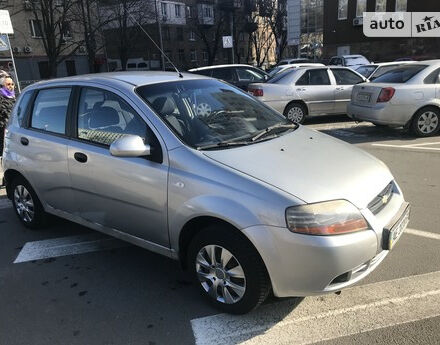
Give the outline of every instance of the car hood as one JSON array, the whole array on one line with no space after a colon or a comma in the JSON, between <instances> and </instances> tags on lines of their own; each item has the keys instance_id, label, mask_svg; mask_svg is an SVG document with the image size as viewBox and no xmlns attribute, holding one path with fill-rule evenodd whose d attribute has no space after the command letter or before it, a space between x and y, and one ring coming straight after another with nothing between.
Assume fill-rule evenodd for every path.
<instances>
[{"instance_id":1,"label":"car hood","mask_svg":"<svg viewBox=\"0 0 440 345\"><path fill-rule=\"evenodd\" d=\"M274 139L246 146L214 151L203 151L204 155L218 162L262 181L286 192L308 203L312 203L329 200L342 199L348 200L360 209L367 207L371 200L379 194L393 178L387 167L380 161L369 154L351 145L316 131L300 126L297 130Z\"/></svg>"}]
</instances>

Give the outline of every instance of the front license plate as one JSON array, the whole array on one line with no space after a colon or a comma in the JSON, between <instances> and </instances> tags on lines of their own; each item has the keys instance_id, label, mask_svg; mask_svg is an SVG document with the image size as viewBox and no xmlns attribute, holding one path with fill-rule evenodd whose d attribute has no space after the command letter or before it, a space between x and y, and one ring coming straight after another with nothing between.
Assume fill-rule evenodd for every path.
<instances>
[{"instance_id":1,"label":"front license plate","mask_svg":"<svg viewBox=\"0 0 440 345\"><path fill-rule=\"evenodd\" d=\"M410 216L410 205L408 204L405 209L403 213L397 222L389 229L384 228L384 234L383 249L388 250L392 250L394 246L401 236L406 228L409 222Z\"/></svg>"},{"instance_id":2,"label":"front license plate","mask_svg":"<svg viewBox=\"0 0 440 345\"><path fill-rule=\"evenodd\" d=\"M357 96L357 100L359 101L366 102L370 102L370 94L363 93L359 93Z\"/></svg>"}]
</instances>

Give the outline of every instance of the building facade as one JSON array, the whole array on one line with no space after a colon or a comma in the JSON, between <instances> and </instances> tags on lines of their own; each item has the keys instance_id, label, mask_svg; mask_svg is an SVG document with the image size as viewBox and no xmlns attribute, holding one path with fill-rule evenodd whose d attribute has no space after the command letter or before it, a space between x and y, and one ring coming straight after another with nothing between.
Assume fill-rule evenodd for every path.
<instances>
[{"instance_id":1,"label":"building facade","mask_svg":"<svg viewBox=\"0 0 440 345\"><path fill-rule=\"evenodd\" d=\"M398 58L410 57L417 59L424 59L437 58L440 54L439 48L440 42L440 38L372 38L366 37L363 33L362 20L363 12L397 12L401 11L414 12L440 12L440 1L434 0L326 0L324 7L324 55L328 58L335 55L352 54L361 54L367 57L371 61L379 62L384 61L392 61Z\"/></svg>"}]
</instances>

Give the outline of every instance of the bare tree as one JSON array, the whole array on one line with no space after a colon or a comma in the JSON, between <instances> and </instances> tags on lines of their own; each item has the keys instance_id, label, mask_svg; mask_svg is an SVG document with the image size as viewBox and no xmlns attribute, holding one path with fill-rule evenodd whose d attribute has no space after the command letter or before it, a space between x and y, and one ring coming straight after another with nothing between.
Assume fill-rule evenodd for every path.
<instances>
[{"instance_id":1,"label":"bare tree","mask_svg":"<svg viewBox=\"0 0 440 345\"><path fill-rule=\"evenodd\" d=\"M268 0L269 2L268 6L269 6L270 15L268 18L271 29L275 37L276 50L277 58L277 62L282 58L285 48L286 50L287 44L287 0Z\"/></svg>"},{"instance_id":2,"label":"bare tree","mask_svg":"<svg viewBox=\"0 0 440 345\"><path fill-rule=\"evenodd\" d=\"M63 61L75 53L80 43L72 35L70 21L71 10L74 5L74 0L34 0L30 2L34 20L34 28L41 37L48 60L49 70L49 77L57 77L57 66Z\"/></svg>"}]
</instances>

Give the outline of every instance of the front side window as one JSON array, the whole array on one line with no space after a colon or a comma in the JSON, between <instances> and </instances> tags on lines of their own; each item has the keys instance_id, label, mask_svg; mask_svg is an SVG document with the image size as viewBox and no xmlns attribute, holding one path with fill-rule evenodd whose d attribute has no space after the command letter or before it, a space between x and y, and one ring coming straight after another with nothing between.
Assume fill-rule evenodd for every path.
<instances>
[{"instance_id":1,"label":"front side window","mask_svg":"<svg viewBox=\"0 0 440 345\"><path fill-rule=\"evenodd\" d=\"M407 10L407 0L396 0L396 12L406 12Z\"/></svg>"},{"instance_id":2,"label":"front side window","mask_svg":"<svg viewBox=\"0 0 440 345\"><path fill-rule=\"evenodd\" d=\"M337 85L352 85L357 84L363 82L363 79L353 72L348 70L342 69L332 69Z\"/></svg>"},{"instance_id":3,"label":"front side window","mask_svg":"<svg viewBox=\"0 0 440 345\"><path fill-rule=\"evenodd\" d=\"M296 83L296 85L306 86L307 85L311 86L314 85L314 86L321 85L330 85L330 81L327 70L323 69L318 69L320 70L307 70L300 78Z\"/></svg>"},{"instance_id":4,"label":"front side window","mask_svg":"<svg viewBox=\"0 0 440 345\"><path fill-rule=\"evenodd\" d=\"M212 145L216 147L221 144L227 145L247 140L249 144L256 142L249 139L271 126L279 125L283 128L278 128L278 132L286 132L292 129L292 124L284 117L247 94L231 86L216 80L200 79L155 84L138 87L136 91L168 126L188 145L200 149L207 149Z\"/></svg>"},{"instance_id":5,"label":"front side window","mask_svg":"<svg viewBox=\"0 0 440 345\"><path fill-rule=\"evenodd\" d=\"M347 19L348 15L348 0L339 0L338 3L338 20L343 20Z\"/></svg>"},{"instance_id":6,"label":"front side window","mask_svg":"<svg viewBox=\"0 0 440 345\"><path fill-rule=\"evenodd\" d=\"M387 0L376 0L376 4L375 9L376 12L386 12L386 10Z\"/></svg>"},{"instance_id":7,"label":"front side window","mask_svg":"<svg viewBox=\"0 0 440 345\"><path fill-rule=\"evenodd\" d=\"M53 133L61 134L65 134L66 122L66 118L71 91L71 88L52 88L39 91L34 103L31 118L31 127Z\"/></svg>"},{"instance_id":8,"label":"front side window","mask_svg":"<svg viewBox=\"0 0 440 345\"><path fill-rule=\"evenodd\" d=\"M356 17L363 17L363 13L367 11L367 0L357 0L356 15Z\"/></svg>"},{"instance_id":9,"label":"front side window","mask_svg":"<svg viewBox=\"0 0 440 345\"><path fill-rule=\"evenodd\" d=\"M123 99L113 93L103 90L91 88L82 88L78 107L77 122L77 138L99 144L110 145L116 140L126 135L137 135L146 140L147 128L145 123Z\"/></svg>"}]
</instances>

